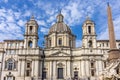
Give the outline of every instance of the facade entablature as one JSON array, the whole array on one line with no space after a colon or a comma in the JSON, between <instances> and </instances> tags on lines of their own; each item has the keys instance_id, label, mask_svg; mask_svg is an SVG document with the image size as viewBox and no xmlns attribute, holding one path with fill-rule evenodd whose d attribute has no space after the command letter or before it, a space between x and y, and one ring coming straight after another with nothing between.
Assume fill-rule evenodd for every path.
<instances>
[{"instance_id":1,"label":"facade entablature","mask_svg":"<svg viewBox=\"0 0 120 80\"><path fill-rule=\"evenodd\" d=\"M22 40L4 40L4 47L5 49L9 48L10 50L10 48L14 49L23 48L24 44L24 41Z\"/></svg>"},{"instance_id":2,"label":"facade entablature","mask_svg":"<svg viewBox=\"0 0 120 80\"><path fill-rule=\"evenodd\" d=\"M109 40L97 40L97 46L102 49L109 49L110 47L110 45ZM120 48L120 40L116 40L116 46L119 50Z\"/></svg>"}]
</instances>

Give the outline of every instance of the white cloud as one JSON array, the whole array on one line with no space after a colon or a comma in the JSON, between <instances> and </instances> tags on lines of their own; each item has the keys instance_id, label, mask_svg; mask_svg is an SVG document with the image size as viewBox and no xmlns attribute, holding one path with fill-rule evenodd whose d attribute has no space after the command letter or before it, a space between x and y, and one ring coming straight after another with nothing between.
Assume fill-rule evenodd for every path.
<instances>
[{"instance_id":1,"label":"white cloud","mask_svg":"<svg viewBox=\"0 0 120 80\"><path fill-rule=\"evenodd\" d=\"M119 16L114 20L114 24L115 30L114 28L115 32L116 39L120 39L120 16Z\"/></svg>"},{"instance_id":2,"label":"white cloud","mask_svg":"<svg viewBox=\"0 0 120 80\"><path fill-rule=\"evenodd\" d=\"M82 41L80 40L76 40L76 47L81 47L82 45Z\"/></svg>"},{"instance_id":3,"label":"white cloud","mask_svg":"<svg viewBox=\"0 0 120 80\"><path fill-rule=\"evenodd\" d=\"M56 15L52 16L50 16L50 17L47 21L47 23L51 23L56 19Z\"/></svg>"},{"instance_id":4,"label":"white cloud","mask_svg":"<svg viewBox=\"0 0 120 80\"><path fill-rule=\"evenodd\" d=\"M48 28L41 27L40 30L43 34L47 34L49 30Z\"/></svg>"},{"instance_id":5,"label":"white cloud","mask_svg":"<svg viewBox=\"0 0 120 80\"><path fill-rule=\"evenodd\" d=\"M20 20L17 22L18 25L22 27L25 26L26 21Z\"/></svg>"},{"instance_id":6,"label":"white cloud","mask_svg":"<svg viewBox=\"0 0 120 80\"><path fill-rule=\"evenodd\" d=\"M23 22L22 21L18 21L17 23L15 15L17 15L19 19L20 14L17 12L12 11L14 10L8 9L0 9L0 14L3 14L1 15L0 16L0 37L1 35L0 41L2 41L6 39L19 39L23 38L22 35L23 32L22 31L20 27L21 26L17 26L21 24L22 27ZM15 14L16 13L18 14Z\"/></svg>"},{"instance_id":7,"label":"white cloud","mask_svg":"<svg viewBox=\"0 0 120 80\"><path fill-rule=\"evenodd\" d=\"M35 13L33 13L29 10L26 10L24 14L22 15L25 17L29 17L33 14Z\"/></svg>"},{"instance_id":8,"label":"white cloud","mask_svg":"<svg viewBox=\"0 0 120 80\"><path fill-rule=\"evenodd\" d=\"M5 3L9 2L7 1L9 0L4 0Z\"/></svg>"},{"instance_id":9,"label":"white cloud","mask_svg":"<svg viewBox=\"0 0 120 80\"><path fill-rule=\"evenodd\" d=\"M41 20L37 20L38 25L46 26L47 23L45 21Z\"/></svg>"},{"instance_id":10,"label":"white cloud","mask_svg":"<svg viewBox=\"0 0 120 80\"><path fill-rule=\"evenodd\" d=\"M62 12L65 17L65 21L66 21L68 25L73 26L79 24L80 24L81 20L83 20L85 17L86 19L86 17L89 12L89 16L91 16L93 14L94 10L94 8L93 7L89 5L89 6L84 3L85 4L81 4L81 1L77 1L71 0L73 1L70 1L68 5L67 5L63 8Z\"/></svg>"}]
</instances>

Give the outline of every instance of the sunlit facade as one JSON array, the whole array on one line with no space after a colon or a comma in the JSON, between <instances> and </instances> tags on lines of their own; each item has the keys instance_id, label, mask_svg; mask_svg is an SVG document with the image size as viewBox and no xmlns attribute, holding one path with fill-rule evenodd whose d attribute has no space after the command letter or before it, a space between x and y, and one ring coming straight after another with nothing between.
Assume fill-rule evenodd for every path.
<instances>
[{"instance_id":1,"label":"sunlit facade","mask_svg":"<svg viewBox=\"0 0 120 80\"><path fill-rule=\"evenodd\" d=\"M94 21L93 21L88 18L87 18L83 24L82 29L82 46L80 47L76 47L76 37L72 32L70 28L67 24L64 23L64 17L60 12L57 16L57 20L56 20L55 24L52 25L47 35L45 35L45 47L43 48L39 47L38 44L38 39L42 37L38 37L38 26L37 22L34 18L34 16L32 16L30 20L26 23L25 27L24 40L3 40L5 41L0 43L0 79L3 80L99 80L99 77L107 66L108 50L109 52L110 47L109 40L98 40L96 39L97 33L96 35L95 25ZM120 40L116 40L117 49L120 49ZM117 69L116 73L114 74L120 74L119 66L114 67Z\"/></svg>"}]
</instances>

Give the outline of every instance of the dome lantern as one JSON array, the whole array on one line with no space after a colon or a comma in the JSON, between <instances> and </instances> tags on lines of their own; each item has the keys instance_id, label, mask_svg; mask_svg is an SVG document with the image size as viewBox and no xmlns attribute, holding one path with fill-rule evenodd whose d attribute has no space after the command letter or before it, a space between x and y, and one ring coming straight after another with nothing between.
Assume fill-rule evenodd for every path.
<instances>
[{"instance_id":1,"label":"dome lantern","mask_svg":"<svg viewBox=\"0 0 120 80\"><path fill-rule=\"evenodd\" d=\"M63 18L64 18L62 14L61 13L57 15L57 22L63 22Z\"/></svg>"}]
</instances>

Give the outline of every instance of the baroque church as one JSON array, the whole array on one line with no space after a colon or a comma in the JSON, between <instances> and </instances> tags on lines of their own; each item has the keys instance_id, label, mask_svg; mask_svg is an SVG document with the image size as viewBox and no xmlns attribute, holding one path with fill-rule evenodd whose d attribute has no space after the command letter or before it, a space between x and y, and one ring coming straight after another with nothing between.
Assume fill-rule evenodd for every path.
<instances>
[{"instance_id":1,"label":"baroque church","mask_svg":"<svg viewBox=\"0 0 120 80\"><path fill-rule=\"evenodd\" d=\"M64 17L60 12L57 16L57 19L55 23L51 26L49 31L47 35L45 35L45 44L44 48L39 47L38 44L38 38L39 40L38 33L38 28L39 26L37 22L34 18L34 16L32 16L30 20L25 24L25 27L24 40L4 40L4 42L0 42L0 80L120 80L120 40L115 40L114 28L112 19L112 15L111 8L108 3L107 9L108 17L108 18L109 40L97 40L96 37L95 23L91 20L87 18L81 27L82 27L82 46L78 48L75 46L76 37L72 32L68 25L64 23Z\"/></svg>"}]
</instances>

